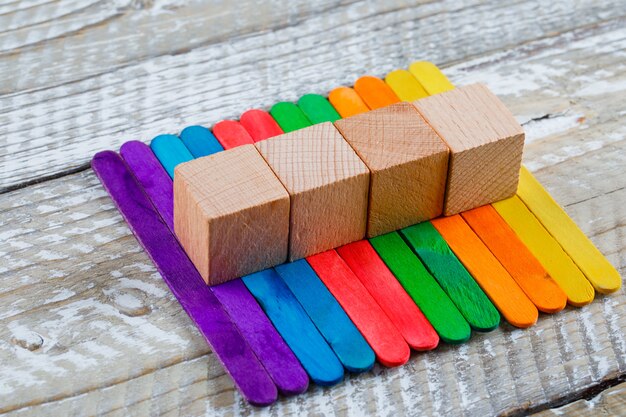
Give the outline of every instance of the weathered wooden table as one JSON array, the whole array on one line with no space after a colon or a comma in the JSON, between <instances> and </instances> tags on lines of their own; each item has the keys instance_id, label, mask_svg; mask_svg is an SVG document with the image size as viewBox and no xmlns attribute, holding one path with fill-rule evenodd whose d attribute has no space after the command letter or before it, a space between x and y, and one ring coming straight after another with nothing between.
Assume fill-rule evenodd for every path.
<instances>
[{"instance_id":1,"label":"weathered wooden table","mask_svg":"<svg viewBox=\"0 0 626 417\"><path fill-rule=\"evenodd\" d=\"M410 5L403 2L325 1L218 2L163 0L74 1L28 0L0 3L0 370L0 411L20 416L119 415L366 415L467 415L520 414L529 412L624 415L626 410L626 337L626 290L599 298L590 306L541 316L538 325L523 331L504 325L492 333L475 335L470 343L414 354L407 366L391 369L378 368L329 389L312 386L305 395L283 399L267 410L248 407L168 289L89 168L91 154L131 139L148 140L158 133L175 132L190 124L211 125L251 107L267 107L278 100L294 100L306 92L325 93L366 73L381 76L418 58L435 61L456 84L485 81L507 104L527 129L526 164L624 276L626 267L626 8L625 0L526 2L433 1Z\"/></svg>"}]
</instances>

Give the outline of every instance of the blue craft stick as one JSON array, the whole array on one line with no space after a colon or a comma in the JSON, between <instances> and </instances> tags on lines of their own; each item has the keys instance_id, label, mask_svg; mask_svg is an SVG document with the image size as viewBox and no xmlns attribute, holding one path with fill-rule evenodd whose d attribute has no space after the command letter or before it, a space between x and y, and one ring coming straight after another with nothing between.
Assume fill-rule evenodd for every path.
<instances>
[{"instance_id":1,"label":"blue craft stick","mask_svg":"<svg viewBox=\"0 0 626 417\"><path fill-rule=\"evenodd\" d=\"M343 378L344 370L338 359L286 285L273 268L262 271L242 277L243 282L253 295L296 356L313 381L318 385L327 386L339 383Z\"/></svg>"},{"instance_id":2,"label":"blue craft stick","mask_svg":"<svg viewBox=\"0 0 626 417\"><path fill-rule=\"evenodd\" d=\"M275 311L273 318L267 310L265 305L248 285L244 276L243 281L253 294L283 338L287 343L313 381L321 385L331 385L343 380L343 368L329 346L319 333L293 294L272 268L257 274L263 273L271 278L263 281L266 288L264 294L279 294L281 301L273 305ZM151 145L159 138L157 146L160 152L158 153L152 148L154 153L167 171L169 166L173 172L175 166L186 161L185 153L176 151L177 144L181 144L189 156L194 159L178 137L171 135L163 135L156 138ZM311 362L311 358L317 357L321 351L329 352L334 361L338 364L341 371L339 375L335 369L327 365L328 369L313 366L312 370L316 376L310 371L311 364L315 365L315 361ZM298 339L301 332L308 332L310 328L315 333L311 337L317 343L298 343ZM283 305L288 306L295 312L286 316L280 314ZM329 363L333 362L329 359L325 359ZM296 349L292 343L297 343ZM309 362L309 368L304 363ZM160 137L166 137L166 139L159 139ZM171 140L172 136L177 141ZM275 320L279 320L279 326Z\"/></svg>"},{"instance_id":3,"label":"blue craft stick","mask_svg":"<svg viewBox=\"0 0 626 417\"><path fill-rule=\"evenodd\" d=\"M174 177L174 169L178 164L192 160L193 156L178 137L174 135L166 134L164 135L160 135L152 139L150 146L152 150L159 160L167 172L171 179Z\"/></svg>"},{"instance_id":4,"label":"blue craft stick","mask_svg":"<svg viewBox=\"0 0 626 417\"><path fill-rule=\"evenodd\" d=\"M274 267L276 271L295 296L335 353L346 369L351 372L363 372L372 368L375 361L375 354L368 344L334 297L322 282L308 263L304 259Z\"/></svg>"},{"instance_id":5,"label":"blue craft stick","mask_svg":"<svg viewBox=\"0 0 626 417\"><path fill-rule=\"evenodd\" d=\"M190 152L194 158L198 158L209 155L224 150L222 146L210 130L201 126L189 126L180 133L180 139Z\"/></svg>"}]
</instances>

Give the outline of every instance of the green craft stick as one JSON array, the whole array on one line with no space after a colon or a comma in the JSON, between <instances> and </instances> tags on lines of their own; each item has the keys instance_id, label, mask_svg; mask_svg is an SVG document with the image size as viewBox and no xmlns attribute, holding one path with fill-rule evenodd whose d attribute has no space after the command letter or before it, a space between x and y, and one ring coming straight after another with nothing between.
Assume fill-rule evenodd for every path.
<instances>
[{"instance_id":1,"label":"green craft stick","mask_svg":"<svg viewBox=\"0 0 626 417\"><path fill-rule=\"evenodd\" d=\"M465 342L470 338L471 332L470 326L454 304L397 232L393 232L370 239L370 242L379 255L422 311L439 335L442 340L448 343L457 344Z\"/></svg>"},{"instance_id":2,"label":"green craft stick","mask_svg":"<svg viewBox=\"0 0 626 417\"><path fill-rule=\"evenodd\" d=\"M474 330L489 331L494 329L499 325L500 315L489 299L451 250L444 239L430 222L424 222L402 229L400 232L411 248L418 256L430 273L438 282Z\"/></svg>"},{"instance_id":3,"label":"green craft stick","mask_svg":"<svg viewBox=\"0 0 626 417\"><path fill-rule=\"evenodd\" d=\"M334 122L340 119L341 117L327 99L320 95L314 94L306 94L299 99L298 106L310 121L313 124L328 122Z\"/></svg>"},{"instance_id":4,"label":"green craft stick","mask_svg":"<svg viewBox=\"0 0 626 417\"><path fill-rule=\"evenodd\" d=\"M298 106L290 102L278 102L271 108L270 113L285 133L291 132L306 127L311 126L311 122L309 120Z\"/></svg>"}]
</instances>

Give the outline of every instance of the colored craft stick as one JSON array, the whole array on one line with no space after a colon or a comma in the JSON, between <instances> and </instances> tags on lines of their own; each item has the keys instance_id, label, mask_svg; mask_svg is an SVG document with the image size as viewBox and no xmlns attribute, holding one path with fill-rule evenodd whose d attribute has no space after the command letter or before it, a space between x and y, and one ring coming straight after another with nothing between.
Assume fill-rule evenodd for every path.
<instances>
[{"instance_id":1,"label":"colored craft stick","mask_svg":"<svg viewBox=\"0 0 626 417\"><path fill-rule=\"evenodd\" d=\"M214 295L208 288L183 250L168 229L119 155L111 151L104 151L95 155L92 161L92 167L136 237L143 246L177 299L202 333L246 400L257 405L269 405L277 399L277 389L264 368L234 325Z\"/></svg>"},{"instance_id":2,"label":"colored craft stick","mask_svg":"<svg viewBox=\"0 0 626 417\"><path fill-rule=\"evenodd\" d=\"M171 231L174 232L173 217L173 192L172 181L165 170L148 145L138 141L130 141L123 144L120 149L120 154L138 181L146 190L155 207Z\"/></svg>"},{"instance_id":3,"label":"colored craft stick","mask_svg":"<svg viewBox=\"0 0 626 417\"><path fill-rule=\"evenodd\" d=\"M453 344L458 344L469 340L471 333L470 326L450 299L403 240L397 232L393 232L370 239L370 243L406 291L416 303L437 332L443 341Z\"/></svg>"},{"instance_id":4,"label":"colored craft stick","mask_svg":"<svg viewBox=\"0 0 626 417\"><path fill-rule=\"evenodd\" d=\"M253 144L254 142L251 136L241 123L233 120L223 120L214 125L213 129L213 133L224 149L228 149L247 144Z\"/></svg>"},{"instance_id":5,"label":"colored craft stick","mask_svg":"<svg viewBox=\"0 0 626 417\"><path fill-rule=\"evenodd\" d=\"M295 395L306 391L308 387L309 377L296 357L279 334L240 278L211 288L213 292L263 365L282 395Z\"/></svg>"},{"instance_id":6,"label":"colored craft stick","mask_svg":"<svg viewBox=\"0 0 626 417\"><path fill-rule=\"evenodd\" d=\"M343 379L343 367L331 349L310 320L301 306L276 272L272 269L268 269L241 278L243 282L260 304L274 325L299 359L304 368L315 383L324 386L334 385Z\"/></svg>"},{"instance_id":7,"label":"colored craft stick","mask_svg":"<svg viewBox=\"0 0 626 417\"><path fill-rule=\"evenodd\" d=\"M538 317L538 310L517 284L482 242L465 222L460 215L433 219L432 224L444 238L450 247L485 292L507 321L514 326L524 328L533 325Z\"/></svg>"},{"instance_id":8,"label":"colored craft stick","mask_svg":"<svg viewBox=\"0 0 626 417\"><path fill-rule=\"evenodd\" d=\"M520 173L520 180L517 194L520 198L529 208L546 229L559 243L563 249L572 259L599 293L610 293L619 289L621 285L621 278L618 272L574 222L526 168L522 166Z\"/></svg>"},{"instance_id":9,"label":"colored craft stick","mask_svg":"<svg viewBox=\"0 0 626 417\"><path fill-rule=\"evenodd\" d=\"M167 172L171 179L174 177L174 169L177 164L182 162L186 162L195 159L183 143L177 136L171 135L159 135L152 140L150 146L152 150L159 160Z\"/></svg>"},{"instance_id":10,"label":"colored craft stick","mask_svg":"<svg viewBox=\"0 0 626 417\"><path fill-rule=\"evenodd\" d=\"M362 99L354 89L347 87L337 87L329 93L329 101L340 115L344 118L368 111L369 109Z\"/></svg>"},{"instance_id":11,"label":"colored craft stick","mask_svg":"<svg viewBox=\"0 0 626 417\"><path fill-rule=\"evenodd\" d=\"M305 310L337 355L347 370L354 372L363 372L373 367L374 354L352 323L337 301L324 285L316 274L303 259L289 264L280 265L275 268L279 275ZM309 120L298 117L291 119L294 109L290 106L274 106L272 116L290 125L293 131L310 125ZM251 124L254 120L267 123L258 113L255 118L250 119L249 128L257 132L258 141L268 139L264 136L272 134L271 130Z\"/></svg>"},{"instance_id":12,"label":"colored craft stick","mask_svg":"<svg viewBox=\"0 0 626 417\"><path fill-rule=\"evenodd\" d=\"M454 86L442 72L433 63L422 61L412 63L409 67L409 71L417 80L428 94L431 95L437 94L454 89Z\"/></svg>"},{"instance_id":13,"label":"colored craft stick","mask_svg":"<svg viewBox=\"0 0 626 417\"><path fill-rule=\"evenodd\" d=\"M298 361L269 321L259 306L240 280L233 280L226 286L206 287L216 295L245 339L263 365L281 393L285 395L295 394L306 391L308 385L308 378ZM172 198L173 186L172 181L148 146L138 141L124 143L120 151L127 165L162 218L170 227L170 232L174 234L173 223ZM169 203L163 199L169 197Z\"/></svg>"},{"instance_id":14,"label":"colored craft stick","mask_svg":"<svg viewBox=\"0 0 626 417\"><path fill-rule=\"evenodd\" d=\"M504 202L491 204L514 231L530 251L537 259L566 294L569 305L580 306L590 303L593 299L594 295L593 287L582 279L583 275L564 252L559 245L521 201L517 196ZM418 62L412 64L410 68L411 72L431 95L450 90L454 87L442 72L433 64L426 62ZM525 177L520 175L520 187L524 187Z\"/></svg>"},{"instance_id":15,"label":"colored craft stick","mask_svg":"<svg viewBox=\"0 0 626 417\"><path fill-rule=\"evenodd\" d=\"M473 329L484 331L494 330L500 322L500 315L489 299L456 257L443 238L430 222L425 222L401 230L401 234L431 274L438 282Z\"/></svg>"},{"instance_id":16,"label":"colored craft stick","mask_svg":"<svg viewBox=\"0 0 626 417\"><path fill-rule=\"evenodd\" d=\"M594 301L594 288L568 255L564 251L558 243L545 229L537 219L516 195L511 198L494 203L492 205L541 264L567 295L568 303L574 306L582 306Z\"/></svg>"},{"instance_id":17,"label":"colored craft stick","mask_svg":"<svg viewBox=\"0 0 626 417\"><path fill-rule=\"evenodd\" d=\"M433 327L387 267L367 240L362 240L337 248L337 252L359 279L363 285L400 332L410 347L416 350L430 350L436 348L439 342L439 337Z\"/></svg>"},{"instance_id":18,"label":"colored craft stick","mask_svg":"<svg viewBox=\"0 0 626 417\"><path fill-rule=\"evenodd\" d=\"M194 157L197 158L205 156L224 150L222 146L216 139L209 129L201 126L188 126L180 134L180 139Z\"/></svg>"},{"instance_id":19,"label":"colored craft stick","mask_svg":"<svg viewBox=\"0 0 626 417\"><path fill-rule=\"evenodd\" d=\"M173 172L174 167L180 163L185 162L183 152L174 152L170 154L166 152L170 149L164 146L160 148L161 150L161 154L157 156L163 165L170 166ZM301 362L307 359L302 357L302 355L315 355L314 351L311 351L303 353L303 349L296 350L291 344L291 339L285 336L282 331L286 326L277 326L275 320L281 320L282 315L277 318L271 319L277 329ZM308 317L299 315L295 315L292 321L305 328L313 326ZM291 297L291 302L297 304L297 302L291 293L282 291L278 288L273 290L280 292L284 300ZM322 383L329 383L335 377L333 376L318 374L317 376ZM268 285L275 285L270 280ZM309 347L313 348L313 344ZM265 311L265 306L262 307Z\"/></svg>"},{"instance_id":20,"label":"colored craft stick","mask_svg":"<svg viewBox=\"0 0 626 417\"><path fill-rule=\"evenodd\" d=\"M375 358L374 354L337 302L319 280L306 261L302 260L294 263L287 267L283 268L283 274L279 274L280 278L290 287L292 294L284 293L282 298L295 297L302 306L321 333L323 337L327 340L346 369L355 372L362 372L370 369L373 365ZM317 290L314 299L310 298L313 290ZM268 285L274 285L274 281L270 280ZM318 308L321 304L325 305L323 309ZM281 316L275 319L281 321Z\"/></svg>"},{"instance_id":21,"label":"colored craft stick","mask_svg":"<svg viewBox=\"0 0 626 417\"><path fill-rule=\"evenodd\" d=\"M275 267L276 271L298 300L317 328L333 350L344 367L351 372L363 372L371 369L374 364L375 358L374 353L357 329L333 296L317 276L309 264L304 259L280 265Z\"/></svg>"},{"instance_id":22,"label":"colored craft stick","mask_svg":"<svg viewBox=\"0 0 626 417\"><path fill-rule=\"evenodd\" d=\"M335 296L352 320L357 326L374 351L379 362L384 365L390 367L402 365L408 361L410 354L410 349L399 332L346 264L333 249L307 258L307 260L319 277Z\"/></svg>"},{"instance_id":23,"label":"colored craft stick","mask_svg":"<svg viewBox=\"0 0 626 417\"><path fill-rule=\"evenodd\" d=\"M465 313L467 321L471 320L470 325L479 330L487 331L497 327L500 318L487 299L480 301L480 290L478 287L479 292L473 291L472 304L463 306L463 313ZM390 87L375 77L362 77L360 87L355 89L372 110L377 106L387 105L399 100L395 94L390 97ZM469 299L460 296L465 294L463 291L452 291L448 293L448 297L457 297L452 300L456 303L456 308L460 309L462 304ZM408 251L403 246L399 245L399 249L405 253L405 263L414 263L419 265L424 269L421 263L410 250ZM396 246L390 245L381 245L381 249L384 248L387 259L393 258L392 252ZM405 83L404 89L409 90L415 83ZM460 285L460 288L470 286L470 289L472 284L468 284L467 279L462 282L466 285ZM458 335L449 338L450 341L459 339ZM460 264L456 269L458 274L461 274L458 269L464 269ZM463 276L468 278L471 283L471 278L467 272ZM380 97L385 103L377 103ZM432 313L431 316L426 315L434 326L434 324L431 319ZM399 276L394 269L390 267L396 276ZM387 262L384 256L379 252L382 258ZM444 336L440 332L440 336L445 340ZM428 277L432 282L432 276ZM406 82L406 76L404 80Z\"/></svg>"},{"instance_id":24,"label":"colored craft stick","mask_svg":"<svg viewBox=\"0 0 626 417\"><path fill-rule=\"evenodd\" d=\"M491 205L486 205L460 214L463 218L510 274L530 299L541 312L554 313L563 309L567 302L567 296L517 236L514 232Z\"/></svg>"},{"instance_id":25,"label":"colored craft stick","mask_svg":"<svg viewBox=\"0 0 626 417\"><path fill-rule=\"evenodd\" d=\"M439 341L439 337L415 304L402 288L402 287L366 240L352 244L364 249L355 252L350 250L351 244L344 248L344 252L349 259L351 252L355 257L359 254L367 253L365 260L369 261L369 266L376 269L362 268L358 269L361 282L369 292L360 302L360 306L349 306L356 310L362 307L362 303L371 303L372 299L377 302L391 321L401 333L409 345L418 350L434 349ZM315 112L320 113L314 105L322 107L331 105L320 96L309 95L300 99L299 103L309 107L309 112ZM325 117L318 117L319 122L337 120L338 113L334 112ZM355 272L360 265L357 261L355 268L350 268ZM349 298L344 295L344 303L350 302ZM388 285L380 286L383 281ZM375 271L383 273L374 275ZM330 271L322 271L326 273L333 273ZM325 268L321 264L319 268ZM400 307L405 311L399 311Z\"/></svg>"},{"instance_id":26,"label":"colored craft stick","mask_svg":"<svg viewBox=\"0 0 626 417\"><path fill-rule=\"evenodd\" d=\"M280 135L284 133L282 129L270 114L262 110L254 109L245 112L241 115L240 122L249 133L253 140L256 142L272 137Z\"/></svg>"},{"instance_id":27,"label":"colored craft stick","mask_svg":"<svg viewBox=\"0 0 626 417\"><path fill-rule=\"evenodd\" d=\"M327 99L320 95L314 94L306 94L299 99L298 106L309 120L313 124L328 122L334 122L341 118L341 117Z\"/></svg>"},{"instance_id":28,"label":"colored craft stick","mask_svg":"<svg viewBox=\"0 0 626 417\"><path fill-rule=\"evenodd\" d=\"M286 102L281 102L276 104L271 108L270 113L285 133L290 132L311 124L303 112L294 103Z\"/></svg>"},{"instance_id":29,"label":"colored craft stick","mask_svg":"<svg viewBox=\"0 0 626 417\"><path fill-rule=\"evenodd\" d=\"M533 219L523 214L520 218L528 220L525 226L518 224L518 228L513 227L508 218L504 218L516 232L525 236L524 242L566 293L570 304L577 306L581 306L593 300L593 293L589 291L589 286L581 282L579 278L580 274L549 240L542 244L539 236L544 236L549 233L587 278L599 293L611 293L621 287L621 278L616 270L532 175L526 168L522 166L517 194L542 226L538 228ZM415 62L410 67L410 71L431 95L455 88L440 70L430 62ZM502 211L505 205L508 210L521 214L525 211L518 206L517 199L502 205ZM537 253L546 253L539 250L541 246L551 250L553 256L542 257ZM531 236L527 230L536 230L537 236Z\"/></svg>"},{"instance_id":30,"label":"colored craft stick","mask_svg":"<svg viewBox=\"0 0 626 417\"><path fill-rule=\"evenodd\" d=\"M368 106L372 110L392 104L396 103L401 101L391 88L380 79L372 76L364 76L355 81L354 89Z\"/></svg>"},{"instance_id":31,"label":"colored craft stick","mask_svg":"<svg viewBox=\"0 0 626 417\"><path fill-rule=\"evenodd\" d=\"M409 72L403 69L399 69L389 73L385 78L385 82L389 85L396 95L403 101L411 102L428 96L429 95L413 75Z\"/></svg>"}]
</instances>

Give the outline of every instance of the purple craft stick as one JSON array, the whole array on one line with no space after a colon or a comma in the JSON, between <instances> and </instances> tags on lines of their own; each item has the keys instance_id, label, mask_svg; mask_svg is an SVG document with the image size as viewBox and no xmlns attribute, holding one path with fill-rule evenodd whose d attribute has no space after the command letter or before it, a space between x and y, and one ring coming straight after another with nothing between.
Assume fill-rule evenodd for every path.
<instances>
[{"instance_id":1,"label":"purple craft stick","mask_svg":"<svg viewBox=\"0 0 626 417\"><path fill-rule=\"evenodd\" d=\"M130 141L123 144L120 150L120 154L154 205L157 211L166 223L171 232L174 233L173 214L173 187L171 179L148 145L138 141Z\"/></svg>"},{"instance_id":2,"label":"purple craft stick","mask_svg":"<svg viewBox=\"0 0 626 417\"><path fill-rule=\"evenodd\" d=\"M202 333L246 400L255 405L269 405L277 399L277 389L270 377L230 319L215 296L208 288L205 283L144 192L120 156L113 151L104 151L96 154L91 161L93 169L131 229L150 257L175 296Z\"/></svg>"},{"instance_id":3,"label":"purple craft stick","mask_svg":"<svg viewBox=\"0 0 626 417\"><path fill-rule=\"evenodd\" d=\"M296 357L273 326L261 308L240 279L209 288L213 292L259 359L283 395L302 394L308 387L309 378ZM120 150L121 155L165 222L169 225L173 235L173 182L148 145L138 141L131 141L123 144Z\"/></svg>"}]
</instances>

